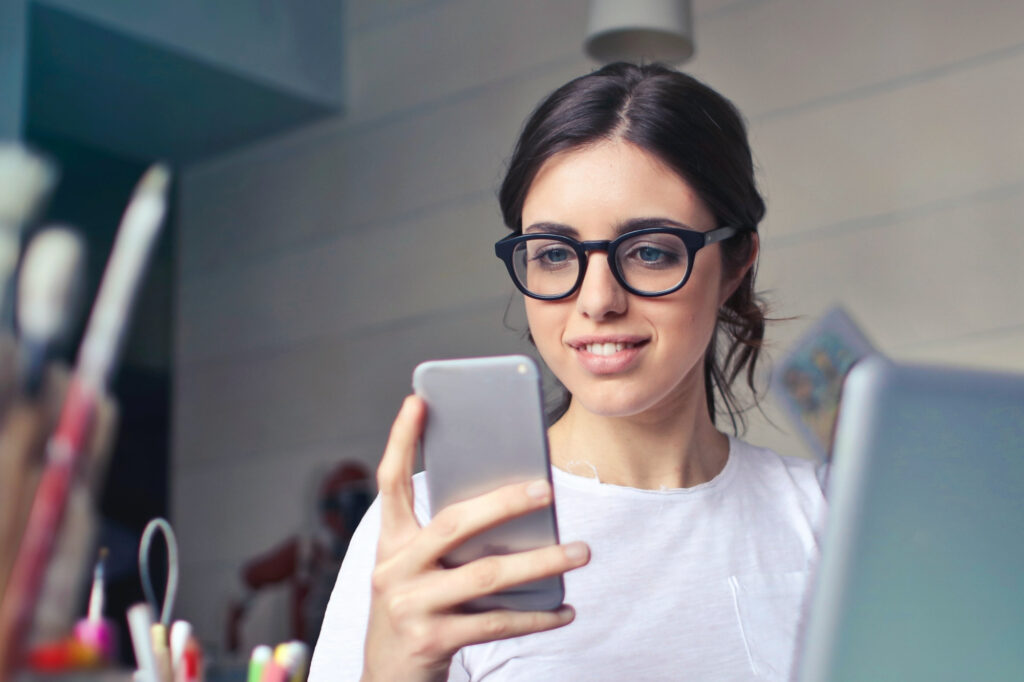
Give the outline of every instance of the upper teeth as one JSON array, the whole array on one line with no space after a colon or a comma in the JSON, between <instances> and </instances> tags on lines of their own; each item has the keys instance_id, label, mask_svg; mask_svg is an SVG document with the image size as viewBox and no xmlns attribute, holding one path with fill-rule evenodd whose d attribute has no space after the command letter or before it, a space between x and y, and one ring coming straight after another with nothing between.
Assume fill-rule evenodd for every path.
<instances>
[{"instance_id":1,"label":"upper teeth","mask_svg":"<svg viewBox=\"0 0 1024 682\"><path fill-rule=\"evenodd\" d=\"M594 343L592 344L586 344L584 348L588 353L606 356L619 352L633 345L634 344L620 343Z\"/></svg>"}]
</instances>

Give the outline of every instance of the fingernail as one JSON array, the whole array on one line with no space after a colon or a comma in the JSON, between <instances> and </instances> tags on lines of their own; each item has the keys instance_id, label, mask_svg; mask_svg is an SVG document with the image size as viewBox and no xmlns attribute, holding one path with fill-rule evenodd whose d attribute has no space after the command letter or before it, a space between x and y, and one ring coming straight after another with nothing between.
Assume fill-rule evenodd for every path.
<instances>
[{"instance_id":1,"label":"fingernail","mask_svg":"<svg viewBox=\"0 0 1024 682\"><path fill-rule=\"evenodd\" d=\"M576 614L572 606L566 605L562 605L557 611L558 616L565 620L572 620Z\"/></svg>"},{"instance_id":2,"label":"fingernail","mask_svg":"<svg viewBox=\"0 0 1024 682\"><path fill-rule=\"evenodd\" d=\"M416 398L414 395L409 395L405 397L399 410L399 414L403 414L411 410Z\"/></svg>"},{"instance_id":3,"label":"fingernail","mask_svg":"<svg viewBox=\"0 0 1024 682\"><path fill-rule=\"evenodd\" d=\"M574 562L581 562L587 559L589 555L589 548L584 542L574 542L564 546L563 550L567 558Z\"/></svg>"},{"instance_id":4,"label":"fingernail","mask_svg":"<svg viewBox=\"0 0 1024 682\"><path fill-rule=\"evenodd\" d=\"M545 500L549 498L550 494L550 484L545 480L540 480L532 482L526 489L526 492L529 497L539 500Z\"/></svg>"}]
</instances>

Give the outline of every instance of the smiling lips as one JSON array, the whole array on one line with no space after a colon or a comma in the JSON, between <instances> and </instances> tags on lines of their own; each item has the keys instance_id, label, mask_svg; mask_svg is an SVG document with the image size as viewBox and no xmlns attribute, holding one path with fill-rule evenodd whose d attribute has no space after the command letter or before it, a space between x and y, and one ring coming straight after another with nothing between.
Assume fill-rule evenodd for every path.
<instances>
[{"instance_id":1,"label":"smiling lips","mask_svg":"<svg viewBox=\"0 0 1024 682\"><path fill-rule=\"evenodd\" d=\"M632 346L632 344L605 342L607 343L597 343L587 344L581 348L591 354L603 356L611 356L620 351Z\"/></svg>"},{"instance_id":2,"label":"smiling lips","mask_svg":"<svg viewBox=\"0 0 1024 682\"><path fill-rule=\"evenodd\" d=\"M610 338L580 338L569 341L567 345L575 351L578 359L584 369L594 374L604 375L622 372L630 368L634 363L640 354L641 349L647 344L648 339L640 337L622 337Z\"/></svg>"}]
</instances>

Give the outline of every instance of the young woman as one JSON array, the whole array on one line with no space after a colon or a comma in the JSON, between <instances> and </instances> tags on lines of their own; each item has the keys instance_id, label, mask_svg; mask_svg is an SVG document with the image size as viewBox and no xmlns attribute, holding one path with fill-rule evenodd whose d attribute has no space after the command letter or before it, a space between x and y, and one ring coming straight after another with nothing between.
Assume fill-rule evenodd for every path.
<instances>
[{"instance_id":1,"label":"young woman","mask_svg":"<svg viewBox=\"0 0 1024 682\"><path fill-rule=\"evenodd\" d=\"M569 392L567 408L548 430L562 545L443 569L438 557L478 531L546 504L552 492L545 481L507 487L446 509L428 521L422 476L411 476L426 407L415 397L407 398L393 426L378 474L380 496L357 532L338 580L315 653L311 680L449 680L789 679L804 594L816 559L824 499L811 463L753 447L718 430L715 419L724 409L735 427L737 408L729 384L743 372L751 384L765 322L753 289L759 225L764 211L741 118L728 100L690 77L661 66L616 64L570 82L549 96L530 117L517 144L500 196L505 223L513 232L496 247L525 298L530 333L544 361ZM462 612L460 602L552 574L564 574L567 605L553 612Z\"/></svg>"}]
</instances>

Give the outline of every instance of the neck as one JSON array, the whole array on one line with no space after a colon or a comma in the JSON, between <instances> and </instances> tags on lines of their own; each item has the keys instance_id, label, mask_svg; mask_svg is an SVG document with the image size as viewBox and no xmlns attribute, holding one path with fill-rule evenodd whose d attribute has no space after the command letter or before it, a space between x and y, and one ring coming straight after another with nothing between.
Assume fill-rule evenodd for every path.
<instances>
[{"instance_id":1,"label":"neck","mask_svg":"<svg viewBox=\"0 0 1024 682\"><path fill-rule=\"evenodd\" d=\"M626 417L610 417L590 412L577 401L573 400L564 416L549 429L552 462L558 467L570 473L598 478L601 482L644 489L657 489L690 487L709 481L721 472L728 458L728 438L716 429L711 421L704 398L702 394L698 399L674 402L664 408Z\"/></svg>"}]
</instances>

